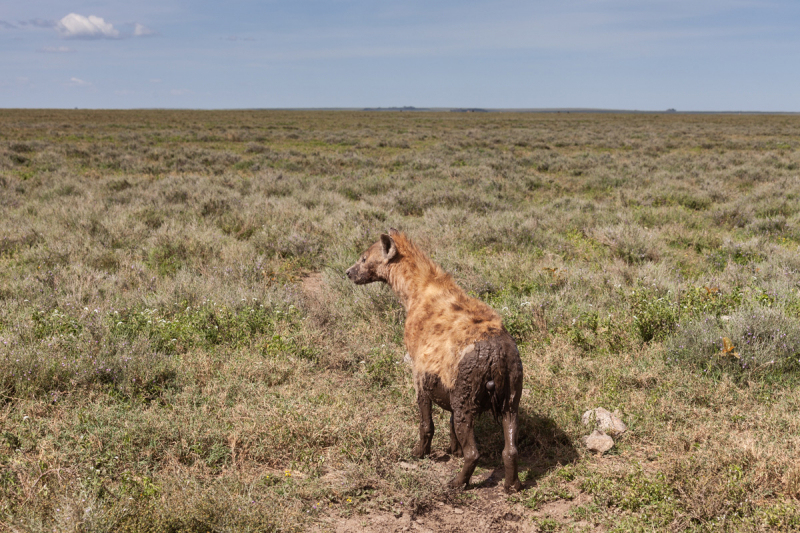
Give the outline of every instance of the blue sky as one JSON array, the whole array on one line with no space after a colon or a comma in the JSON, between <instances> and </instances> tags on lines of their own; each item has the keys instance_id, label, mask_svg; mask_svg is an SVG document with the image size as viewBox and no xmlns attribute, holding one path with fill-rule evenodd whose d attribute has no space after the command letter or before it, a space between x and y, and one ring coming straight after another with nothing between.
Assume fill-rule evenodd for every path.
<instances>
[{"instance_id":1,"label":"blue sky","mask_svg":"<svg viewBox=\"0 0 800 533\"><path fill-rule=\"evenodd\" d=\"M102 0L5 0L0 8L0 107L185 108L377 107L382 106L526 108L584 107L612 109L800 111L800 2L793 0L758 1L716 0L518 0L476 1L302 0L280 1L138 0L134 3Z\"/></svg>"}]
</instances>

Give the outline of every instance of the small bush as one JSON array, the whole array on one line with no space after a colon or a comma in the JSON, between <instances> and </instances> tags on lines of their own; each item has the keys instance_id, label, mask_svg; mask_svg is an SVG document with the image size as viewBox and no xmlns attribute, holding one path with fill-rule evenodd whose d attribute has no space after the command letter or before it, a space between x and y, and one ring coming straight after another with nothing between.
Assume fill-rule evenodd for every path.
<instances>
[{"instance_id":1,"label":"small bush","mask_svg":"<svg viewBox=\"0 0 800 533\"><path fill-rule=\"evenodd\" d=\"M595 231L595 236L598 241L611 249L613 254L629 264L638 264L647 261L657 261L659 257L656 241L648 231L636 225L622 224L608 227Z\"/></svg>"},{"instance_id":2,"label":"small bush","mask_svg":"<svg viewBox=\"0 0 800 533\"><path fill-rule=\"evenodd\" d=\"M678 322L684 317L718 317L723 314L731 311L740 305L742 301L741 291L737 288L727 292L722 291L717 287L702 286L689 288L686 292L674 299L670 292L660 294L656 291L648 287L639 286L631 294L629 300L633 317L633 324L643 341L662 340L674 330Z\"/></svg>"},{"instance_id":3,"label":"small bush","mask_svg":"<svg viewBox=\"0 0 800 533\"><path fill-rule=\"evenodd\" d=\"M680 317L680 308L677 303L671 299L669 293L660 296L654 291L644 288L639 288L631 294L631 309L633 316L633 323L635 328L644 342L649 342L653 340L661 340L673 330Z\"/></svg>"},{"instance_id":4,"label":"small bush","mask_svg":"<svg viewBox=\"0 0 800 533\"><path fill-rule=\"evenodd\" d=\"M800 370L800 324L780 307L748 306L722 318L716 318L711 316L686 318L678 324L673 335L666 341L667 358L672 361L684 361L704 370L725 371L749 375L795 373ZM729 339L733 346L732 350L724 344L724 338Z\"/></svg>"}]
</instances>

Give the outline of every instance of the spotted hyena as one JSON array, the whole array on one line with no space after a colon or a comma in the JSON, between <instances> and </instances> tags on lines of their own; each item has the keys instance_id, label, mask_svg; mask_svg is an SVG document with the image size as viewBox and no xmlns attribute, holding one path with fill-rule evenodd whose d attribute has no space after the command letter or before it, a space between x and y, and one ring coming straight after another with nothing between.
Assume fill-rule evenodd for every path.
<instances>
[{"instance_id":1,"label":"spotted hyena","mask_svg":"<svg viewBox=\"0 0 800 533\"><path fill-rule=\"evenodd\" d=\"M486 304L467 295L448 274L432 261L403 233L391 229L362 254L358 261L345 272L356 285L380 281L388 283L399 298L407 312L404 340L410 358L420 414L419 442L412 450L413 455L420 458L430 453L434 427L431 414L432 402L450 412L450 453L464 457L463 469L449 484L453 489L467 486L479 458L473 430L476 415L490 409L496 418L502 418L505 441L503 453L506 491L519 490L521 486L517 469L517 417L523 378L522 363L515 343L504 327L500 316Z\"/></svg>"}]
</instances>

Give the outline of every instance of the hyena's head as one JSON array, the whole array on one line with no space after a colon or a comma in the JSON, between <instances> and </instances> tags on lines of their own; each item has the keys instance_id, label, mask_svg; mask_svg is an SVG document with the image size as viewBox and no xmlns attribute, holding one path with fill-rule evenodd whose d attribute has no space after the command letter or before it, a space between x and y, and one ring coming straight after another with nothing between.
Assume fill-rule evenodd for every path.
<instances>
[{"instance_id":1,"label":"hyena's head","mask_svg":"<svg viewBox=\"0 0 800 533\"><path fill-rule=\"evenodd\" d=\"M382 234L380 240L368 248L354 265L347 269L346 274L350 280L359 285L380 281L386 282L388 277L389 263L394 259L398 257L397 252L397 247L392 235L398 234L397 230L391 228L388 234Z\"/></svg>"}]
</instances>

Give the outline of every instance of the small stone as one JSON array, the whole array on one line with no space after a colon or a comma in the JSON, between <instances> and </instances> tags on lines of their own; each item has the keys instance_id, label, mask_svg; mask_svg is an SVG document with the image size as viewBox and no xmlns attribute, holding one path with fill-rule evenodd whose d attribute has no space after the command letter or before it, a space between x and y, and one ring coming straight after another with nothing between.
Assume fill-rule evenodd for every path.
<instances>
[{"instance_id":1,"label":"small stone","mask_svg":"<svg viewBox=\"0 0 800 533\"><path fill-rule=\"evenodd\" d=\"M400 463L399 461L399 465L402 469L409 470L417 470L419 467L416 465L402 461Z\"/></svg>"},{"instance_id":2,"label":"small stone","mask_svg":"<svg viewBox=\"0 0 800 533\"><path fill-rule=\"evenodd\" d=\"M584 437L584 443L589 451L595 452L601 454L601 455L609 450L614 446L614 442L612 438L601 431L596 429L588 436Z\"/></svg>"},{"instance_id":3,"label":"small stone","mask_svg":"<svg viewBox=\"0 0 800 533\"><path fill-rule=\"evenodd\" d=\"M463 514L464 511L462 509L456 508L453 510L454 514Z\"/></svg>"},{"instance_id":4,"label":"small stone","mask_svg":"<svg viewBox=\"0 0 800 533\"><path fill-rule=\"evenodd\" d=\"M618 437L627 431L627 427L618 415L618 412L612 413L602 407L598 407L587 411L582 416L583 425L590 426L594 423L595 428L600 430L614 437Z\"/></svg>"}]
</instances>

